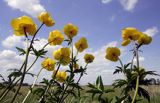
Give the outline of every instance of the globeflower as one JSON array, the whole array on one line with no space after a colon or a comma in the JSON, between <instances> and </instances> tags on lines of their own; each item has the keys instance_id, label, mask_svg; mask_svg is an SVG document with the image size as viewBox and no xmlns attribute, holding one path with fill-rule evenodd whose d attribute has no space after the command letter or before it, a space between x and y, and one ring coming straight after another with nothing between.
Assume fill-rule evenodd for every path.
<instances>
[{"instance_id":1,"label":"globeflower","mask_svg":"<svg viewBox=\"0 0 160 103\"><path fill-rule=\"evenodd\" d=\"M39 21L43 23L47 26L49 27L54 25L55 23L55 21L53 20L48 12L41 12L38 16Z\"/></svg>"},{"instance_id":2,"label":"globeflower","mask_svg":"<svg viewBox=\"0 0 160 103\"><path fill-rule=\"evenodd\" d=\"M105 58L111 61L116 62L118 59L121 53L119 48L115 47L108 47L106 50L106 54Z\"/></svg>"},{"instance_id":3,"label":"globeflower","mask_svg":"<svg viewBox=\"0 0 160 103\"><path fill-rule=\"evenodd\" d=\"M94 56L91 54L85 54L84 59L86 63L92 63L94 59Z\"/></svg>"},{"instance_id":4,"label":"globeflower","mask_svg":"<svg viewBox=\"0 0 160 103\"><path fill-rule=\"evenodd\" d=\"M53 71L55 67L56 62L53 60L49 58L45 58L45 59L41 64L43 68L49 71Z\"/></svg>"},{"instance_id":5,"label":"globeflower","mask_svg":"<svg viewBox=\"0 0 160 103\"><path fill-rule=\"evenodd\" d=\"M139 38L141 34L142 33L135 28L129 27L128 28L124 28L122 31L122 38L125 40L129 40L127 39L131 40L135 40L134 41L139 39Z\"/></svg>"},{"instance_id":6,"label":"globeflower","mask_svg":"<svg viewBox=\"0 0 160 103\"><path fill-rule=\"evenodd\" d=\"M61 48L53 52L53 57L57 60L63 65L65 66L66 65L70 63L70 49L66 47L67 48Z\"/></svg>"},{"instance_id":7,"label":"globeflower","mask_svg":"<svg viewBox=\"0 0 160 103\"><path fill-rule=\"evenodd\" d=\"M80 38L75 44L75 48L76 48L78 52L83 52L84 50L88 48L88 46L87 39L84 37Z\"/></svg>"},{"instance_id":8,"label":"globeflower","mask_svg":"<svg viewBox=\"0 0 160 103\"><path fill-rule=\"evenodd\" d=\"M152 39L152 37L145 34L142 34L138 40L138 43L143 45L147 45L151 43Z\"/></svg>"},{"instance_id":9,"label":"globeflower","mask_svg":"<svg viewBox=\"0 0 160 103\"><path fill-rule=\"evenodd\" d=\"M17 36L23 36L27 34L27 33L32 36L35 34L37 28L36 25L30 17L26 16L21 16L21 17L13 19L11 22L11 25L14 31L14 34Z\"/></svg>"},{"instance_id":10,"label":"globeflower","mask_svg":"<svg viewBox=\"0 0 160 103\"><path fill-rule=\"evenodd\" d=\"M57 71L57 73L55 77L56 80L60 82L64 82L65 81L67 77L67 73L64 71ZM52 77L54 80L53 76L54 77L56 70L54 70Z\"/></svg>"},{"instance_id":11,"label":"globeflower","mask_svg":"<svg viewBox=\"0 0 160 103\"><path fill-rule=\"evenodd\" d=\"M59 45L63 42L64 38L64 37L60 31L58 30L53 30L55 31L51 31L48 38L48 43L49 41L50 45Z\"/></svg>"},{"instance_id":12,"label":"globeflower","mask_svg":"<svg viewBox=\"0 0 160 103\"><path fill-rule=\"evenodd\" d=\"M121 45L124 46L128 46L126 45L130 44L131 40L129 39L125 40L124 39Z\"/></svg>"},{"instance_id":13,"label":"globeflower","mask_svg":"<svg viewBox=\"0 0 160 103\"><path fill-rule=\"evenodd\" d=\"M64 34L70 39L74 38L73 37L77 35L78 31L78 27L73 25L74 24L69 23L65 25L63 29Z\"/></svg>"}]
</instances>

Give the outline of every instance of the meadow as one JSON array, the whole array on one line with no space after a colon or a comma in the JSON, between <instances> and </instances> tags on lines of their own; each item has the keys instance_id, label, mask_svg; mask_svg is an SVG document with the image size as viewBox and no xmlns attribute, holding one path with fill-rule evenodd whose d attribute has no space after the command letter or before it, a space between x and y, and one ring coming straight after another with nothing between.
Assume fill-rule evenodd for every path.
<instances>
[{"instance_id":1,"label":"meadow","mask_svg":"<svg viewBox=\"0 0 160 103\"><path fill-rule=\"evenodd\" d=\"M86 86L82 86L84 90L80 91L82 92L81 94L81 98L79 99L76 98L75 100L75 97L71 96L70 97L66 99L65 103L100 103L97 101L97 97L95 97L92 101L91 97L92 96L84 91L88 90L88 87ZM150 103L160 103L160 86L158 85L152 85L148 86L144 86L144 87L149 93L151 97L151 101ZM29 87L27 86L23 86L18 97L15 102L16 103L21 103L27 93L29 89ZM31 94L28 98L25 103L38 103L37 98L36 100L36 95ZM109 98L114 97L116 94L117 96L121 94L120 93L121 89L119 88L120 89L115 89L115 92L111 93L110 93L106 95L105 96ZM13 93L9 93L11 94L8 94L4 100L3 99L2 103L10 103L10 99L13 95ZM149 103L146 99L143 100L138 103ZM105 86L105 88L112 88L112 86ZM115 101L111 102L114 103L114 102ZM0 92L1 94L1 90Z\"/></svg>"}]
</instances>

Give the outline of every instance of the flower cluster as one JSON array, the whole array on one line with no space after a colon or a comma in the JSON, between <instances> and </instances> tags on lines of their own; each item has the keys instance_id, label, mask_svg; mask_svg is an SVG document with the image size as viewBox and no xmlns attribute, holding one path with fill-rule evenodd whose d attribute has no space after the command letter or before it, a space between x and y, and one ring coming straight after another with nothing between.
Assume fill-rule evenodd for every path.
<instances>
[{"instance_id":1,"label":"flower cluster","mask_svg":"<svg viewBox=\"0 0 160 103\"><path fill-rule=\"evenodd\" d=\"M122 37L123 39L122 46L128 46L126 45L130 44L131 41L135 41L136 42L140 45L145 45L149 44L152 40L152 38L146 34L143 33L135 28L129 27L128 28L124 28L122 31Z\"/></svg>"}]
</instances>

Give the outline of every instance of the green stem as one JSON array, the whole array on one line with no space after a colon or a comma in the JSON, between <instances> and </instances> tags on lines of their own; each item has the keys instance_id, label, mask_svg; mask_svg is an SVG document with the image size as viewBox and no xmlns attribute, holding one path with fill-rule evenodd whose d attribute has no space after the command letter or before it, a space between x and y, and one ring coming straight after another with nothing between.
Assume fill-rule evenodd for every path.
<instances>
[{"instance_id":1,"label":"green stem","mask_svg":"<svg viewBox=\"0 0 160 103\"><path fill-rule=\"evenodd\" d=\"M16 90L15 94L12 99L10 103L13 103L16 98L18 94L20 89L21 89L22 84L24 80L27 67L28 62L28 58L30 51L30 50L32 47L34 40L36 36L36 35L41 28L44 24L42 23L41 25L37 30L34 35L28 48L27 48L25 60L25 63L22 76L20 83L17 90ZM24 28L25 33L26 35L26 32Z\"/></svg>"},{"instance_id":2,"label":"green stem","mask_svg":"<svg viewBox=\"0 0 160 103\"><path fill-rule=\"evenodd\" d=\"M8 93L11 89L10 90L11 86L16 79L16 77L14 77L12 81L10 83L1 94L0 99L0 103L2 99L3 101L3 99ZM25 62L24 62L20 68L20 72L21 71L23 67Z\"/></svg>"},{"instance_id":3,"label":"green stem","mask_svg":"<svg viewBox=\"0 0 160 103\"><path fill-rule=\"evenodd\" d=\"M42 103L45 97L45 96L49 89L52 84L51 82L49 85L48 84L44 92L40 98L38 102L38 103ZM61 64L59 63L56 71L54 75L53 76L53 80L55 80L57 73L60 68Z\"/></svg>"},{"instance_id":4,"label":"green stem","mask_svg":"<svg viewBox=\"0 0 160 103\"><path fill-rule=\"evenodd\" d=\"M63 99L64 94L68 87L67 85L66 88L64 92L61 97L60 101L57 103L60 103L64 101L69 95L69 92ZM82 77L84 73L85 72L82 72L77 82L75 83L78 84ZM71 91L75 90L74 89L74 87L72 87ZM87 67L88 63L85 65L85 69Z\"/></svg>"},{"instance_id":5,"label":"green stem","mask_svg":"<svg viewBox=\"0 0 160 103\"><path fill-rule=\"evenodd\" d=\"M136 81L136 88L132 101L132 103L135 103L138 92L139 84L139 76L138 74ZM139 70L140 65L139 67L139 58L138 51L139 47L137 46L135 50L137 62L137 67Z\"/></svg>"},{"instance_id":6,"label":"green stem","mask_svg":"<svg viewBox=\"0 0 160 103\"><path fill-rule=\"evenodd\" d=\"M22 103L26 103L25 102L30 94L31 94L31 92L35 85L41 72L43 68L41 68L36 77L31 87L31 88L24 99L23 99Z\"/></svg>"},{"instance_id":7,"label":"green stem","mask_svg":"<svg viewBox=\"0 0 160 103\"><path fill-rule=\"evenodd\" d=\"M138 93L139 83L139 75L136 80L136 88L132 101L132 103L135 103L136 98Z\"/></svg>"},{"instance_id":8,"label":"green stem","mask_svg":"<svg viewBox=\"0 0 160 103\"><path fill-rule=\"evenodd\" d=\"M25 76L25 72L27 67L28 59L29 52L29 48L28 47L26 55L25 64L22 76L20 83L17 90L16 90L15 94L12 99L10 103L13 103L16 98L21 87Z\"/></svg>"}]
</instances>

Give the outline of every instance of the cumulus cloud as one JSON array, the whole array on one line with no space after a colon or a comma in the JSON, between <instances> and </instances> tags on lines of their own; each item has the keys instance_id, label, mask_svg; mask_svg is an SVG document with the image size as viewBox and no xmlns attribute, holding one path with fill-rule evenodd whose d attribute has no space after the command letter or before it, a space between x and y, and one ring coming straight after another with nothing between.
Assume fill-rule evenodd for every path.
<instances>
[{"instance_id":1,"label":"cumulus cloud","mask_svg":"<svg viewBox=\"0 0 160 103\"><path fill-rule=\"evenodd\" d=\"M2 45L6 48L12 48L19 45L21 43L22 39L22 37L17 36L13 35L12 36L8 36L5 40L2 41Z\"/></svg>"},{"instance_id":2,"label":"cumulus cloud","mask_svg":"<svg viewBox=\"0 0 160 103\"><path fill-rule=\"evenodd\" d=\"M136 5L138 2L138 0L119 0L120 2L120 3L126 11L133 11L133 10L136 6Z\"/></svg>"},{"instance_id":3,"label":"cumulus cloud","mask_svg":"<svg viewBox=\"0 0 160 103\"><path fill-rule=\"evenodd\" d=\"M111 2L113 0L101 0L102 3L106 4Z\"/></svg>"},{"instance_id":4,"label":"cumulus cloud","mask_svg":"<svg viewBox=\"0 0 160 103\"><path fill-rule=\"evenodd\" d=\"M24 57L22 56L20 56L15 52L11 50L2 50L4 51L0 51L0 62L1 70L4 71L7 69L11 69L19 67L19 63L20 65L24 59Z\"/></svg>"},{"instance_id":5,"label":"cumulus cloud","mask_svg":"<svg viewBox=\"0 0 160 103\"><path fill-rule=\"evenodd\" d=\"M157 27L153 27L151 28L150 28L144 31L144 33L148 35L153 37L155 35L159 32Z\"/></svg>"},{"instance_id":6,"label":"cumulus cloud","mask_svg":"<svg viewBox=\"0 0 160 103\"><path fill-rule=\"evenodd\" d=\"M79 53L78 58L79 59L78 63L83 66L85 65L84 60L83 58L86 53L90 53L94 55L95 57L94 63L90 64L88 67L87 71L88 75L85 75L80 83L82 84L86 84L89 82L94 82L98 75L102 75L105 81L103 82L106 84L111 84L113 79L121 77L118 75L114 75L112 74L114 70L115 63L110 62L110 61L105 59L105 52L107 47L113 47L118 46L118 42L117 41L113 41L109 43L108 43L105 45L96 50L90 49L88 49L81 53ZM3 72L1 73L6 73L6 70L9 69L13 68L17 68L21 65L24 58L24 56L21 56L11 48L9 49L11 50L4 50L0 52L0 62L1 68ZM43 38L39 38L39 41L35 41L34 43L34 47L38 50L42 48L47 42L47 40ZM49 57L53 58L52 54L54 50L58 49L59 48L63 46L47 46L46 49L48 52L46 56ZM41 67L41 63L42 59L40 59L35 65L30 72L34 73L36 74ZM39 79L40 80L43 78L51 78L51 72L49 72L45 70L44 69ZM9 47L8 46L11 42L12 40L14 41L15 39L15 37L7 37L12 39L6 39L3 41L2 41L5 47ZM26 42L22 39L18 39L18 43L22 44L19 46L26 49ZM24 81L31 83L31 82L33 78L29 77L30 78L26 77L28 78ZM33 61L35 59L32 55L29 60L30 65ZM17 42L13 42L11 47L15 47L17 44ZM68 68L66 67L62 67L61 70L65 70ZM10 43L7 44L6 45L4 41L10 41ZM75 49L74 54L76 51Z\"/></svg>"},{"instance_id":7,"label":"cumulus cloud","mask_svg":"<svg viewBox=\"0 0 160 103\"><path fill-rule=\"evenodd\" d=\"M40 0L4 0L8 5L9 6L14 9L20 10L20 11L28 14L34 17L35 17L40 13L44 11L45 11L45 10L44 6L40 4Z\"/></svg>"},{"instance_id":8,"label":"cumulus cloud","mask_svg":"<svg viewBox=\"0 0 160 103\"><path fill-rule=\"evenodd\" d=\"M145 61L145 58L141 56L139 58L140 63L141 62ZM137 59L135 57L133 61L135 64L137 61Z\"/></svg>"}]
</instances>

